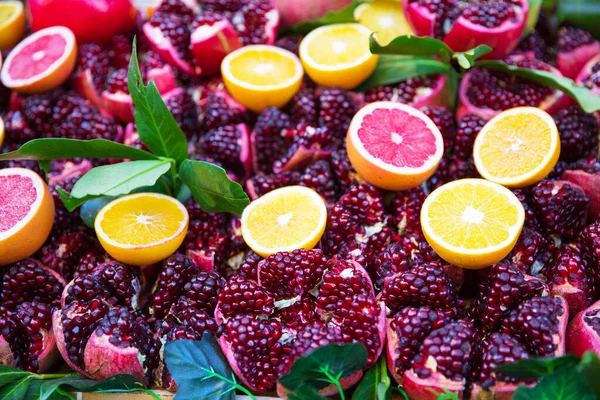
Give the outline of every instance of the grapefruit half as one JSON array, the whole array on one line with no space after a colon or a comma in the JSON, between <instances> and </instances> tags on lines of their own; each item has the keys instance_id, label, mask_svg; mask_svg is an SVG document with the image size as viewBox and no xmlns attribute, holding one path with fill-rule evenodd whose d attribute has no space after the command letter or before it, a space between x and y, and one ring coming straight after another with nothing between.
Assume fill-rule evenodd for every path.
<instances>
[{"instance_id":1,"label":"grapefruit half","mask_svg":"<svg viewBox=\"0 0 600 400\"><path fill-rule=\"evenodd\" d=\"M33 171L22 168L8 168L0 170L0 265L7 265L31 256L42 246L51 231L54 219L55 206L53 198L48 187L41 177Z\"/></svg>"},{"instance_id":2,"label":"grapefruit half","mask_svg":"<svg viewBox=\"0 0 600 400\"><path fill-rule=\"evenodd\" d=\"M24 93L37 93L49 91L56 88L64 83L74 69L76 58L76 41L73 32L66 27L56 26L41 30L29 36L19 43L9 54L4 62L3 68L0 74L0 78L5 87Z\"/></svg>"},{"instance_id":3,"label":"grapefruit half","mask_svg":"<svg viewBox=\"0 0 600 400\"><path fill-rule=\"evenodd\" d=\"M434 173L441 160L443 153L443 139L439 130L433 121L422 112L410 106L394 102L383 101L371 103L363 107L353 118L349 127L346 145L350 161L360 176L373 185L388 190L406 190L420 185Z\"/></svg>"}]
</instances>

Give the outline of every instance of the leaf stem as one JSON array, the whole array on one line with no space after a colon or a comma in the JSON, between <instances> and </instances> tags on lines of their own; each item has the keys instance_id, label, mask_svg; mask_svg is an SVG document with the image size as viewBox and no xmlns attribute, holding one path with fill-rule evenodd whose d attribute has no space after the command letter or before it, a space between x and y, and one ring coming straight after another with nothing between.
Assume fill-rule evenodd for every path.
<instances>
[{"instance_id":1,"label":"leaf stem","mask_svg":"<svg viewBox=\"0 0 600 400\"><path fill-rule=\"evenodd\" d=\"M321 367L321 370L323 374L327 377L329 381L337 387L340 397L341 400L345 400L345 397L343 389L340 382L340 376L336 377L332 375L329 371L329 367L330 366L326 365Z\"/></svg>"},{"instance_id":2,"label":"leaf stem","mask_svg":"<svg viewBox=\"0 0 600 400\"><path fill-rule=\"evenodd\" d=\"M179 193L180 187L180 183L177 169L175 160L171 160L171 166L170 168L172 177L173 185L173 192L176 196L177 193Z\"/></svg>"},{"instance_id":3,"label":"leaf stem","mask_svg":"<svg viewBox=\"0 0 600 400\"><path fill-rule=\"evenodd\" d=\"M226 378L226 377L219 374L212 369L202 368L210 374L201 380L206 380L212 378L217 378L227 383L238 390L245 394L253 400L257 400L255 396L247 389L238 383L234 380Z\"/></svg>"},{"instance_id":4,"label":"leaf stem","mask_svg":"<svg viewBox=\"0 0 600 400\"><path fill-rule=\"evenodd\" d=\"M39 377L43 380L55 379L60 378L71 376L75 376L79 374L73 373L56 373L54 374L38 374Z\"/></svg>"}]
</instances>

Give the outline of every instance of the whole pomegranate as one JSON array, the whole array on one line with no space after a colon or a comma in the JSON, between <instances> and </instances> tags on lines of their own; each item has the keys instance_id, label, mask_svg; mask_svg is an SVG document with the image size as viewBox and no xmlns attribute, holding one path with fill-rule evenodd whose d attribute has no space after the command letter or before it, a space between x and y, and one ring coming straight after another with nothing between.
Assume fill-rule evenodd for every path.
<instances>
[{"instance_id":1,"label":"whole pomegranate","mask_svg":"<svg viewBox=\"0 0 600 400\"><path fill-rule=\"evenodd\" d=\"M136 11L130 0L31 0L26 2L29 22L33 31L52 26L65 26L72 30L76 37L78 43L93 42L103 44L109 42L114 35L121 33L128 33L133 30Z\"/></svg>"},{"instance_id":2,"label":"whole pomegranate","mask_svg":"<svg viewBox=\"0 0 600 400\"><path fill-rule=\"evenodd\" d=\"M306 20L311 20L320 17L330 11L339 9L345 7L350 4L353 0L312 0L304 1L301 7L298 7L298 2L293 0L273 0L278 7L283 27L296 24Z\"/></svg>"}]
</instances>

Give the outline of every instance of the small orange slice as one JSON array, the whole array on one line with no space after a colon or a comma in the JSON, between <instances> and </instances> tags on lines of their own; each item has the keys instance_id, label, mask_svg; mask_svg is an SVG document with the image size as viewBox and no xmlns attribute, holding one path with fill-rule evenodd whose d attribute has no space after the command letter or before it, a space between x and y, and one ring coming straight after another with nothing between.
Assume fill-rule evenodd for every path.
<instances>
[{"instance_id":1,"label":"small orange slice","mask_svg":"<svg viewBox=\"0 0 600 400\"><path fill-rule=\"evenodd\" d=\"M291 251L302 248L311 249L318 243L325 229L327 217L327 209L324 201L314 190L301 186L289 186L274 190L253 201L244 211L241 218L241 227L242 235L248 246L258 254L264 257L280 251Z\"/></svg>"},{"instance_id":2,"label":"small orange slice","mask_svg":"<svg viewBox=\"0 0 600 400\"><path fill-rule=\"evenodd\" d=\"M4 62L0 78L5 87L24 93L37 93L49 91L56 88L64 83L74 69L77 51L75 37L72 31L65 27L55 26L38 31L21 41L9 54Z\"/></svg>"},{"instance_id":3,"label":"small orange slice","mask_svg":"<svg viewBox=\"0 0 600 400\"><path fill-rule=\"evenodd\" d=\"M32 255L41 247L46 240L53 226L55 207L53 198L48 187L42 178L31 170L20 168L8 168L0 170L0 265L7 265L23 259Z\"/></svg>"},{"instance_id":4,"label":"small orange slice","mask_svg":"<svg viewBox=\"0 0 600 400\"><path fill-rule=\"evenodd\" d=\"M481 179L462 179L445 184L432 192L423 203L420 220L425 238L437 254L449 263L460 267L474 269L486 267L506 257L515 245L523 226L525 215L522 204L510 190L498 184Z\"/></svg>"},{"instance_id":5,"label":"small orange slice","mask_svg":"<svg viewBox=\"0 0 600 400\"><path fill-rule=\"evenodd\" d=\"M115 259L127 264L140 266L152 264L165 259L176 251L183 241L188 230L189 216L185 206L177 200L169 196L153 193L141 193L124 196L109 203L98 213L95 222L95 228L99 241L107 252Z\"/></svg>"},{"instance_id":6,"label":"small orange slice","mask_svg":"<svg viewBox=\"0 0 600 400\"><path fill-rule=\"evenodd\" d=\"M393 0L378 0L371 2L366 2L362 3L355 9L354 14L355 19L373 32L376 32L376 38L381 45L386 45L395 38L402 35L408 35L413 33L403 13L401 3Z\"/></svg>"},{"instance_id":7,"label":"small orange slice","mask_svg":"<svg viewBox=\"0 0 600 400\"><path fill-rule=\"evenodd\" d=\"M489 121L478 134L475 141L473 155L476 168L482 177L510 188L524 187L537 183L549 174L558 161L560 153L560 139L556 125L552 117L543 110L533 107L519 107L504 111Z\"/></svg>"},{"instance_id":8,"label":"small orange slice","mask_svg":"<svg viewBox=\"0 0 600 400\"><path fill-rule=\"evenodd\" d=\"M23 3L19 1L4 1L0 3L0 49L6 49L11 47L18 43L25 33L25 26L26 24Z\"/></svg>"},{"instance_id":9,"label":"small orange slice","mask_svg":"<svg viewBox=\"0 0 600 400\"><path fill-rule=\"evenodd\" d=\"M222 76L226 87L234 98L249 109L258 112L269 106L282 107L296 94L302 84L303 70L300 61L296 55L286 50L274 46L262 45L252 45L243 47L232 52L225 57L221 65Z\"/></svg>"},{"instance_id":10,"label":"small orange slice","mask_svg":"<svg viewBox=\"0 0 600 400\"><path fill-rule=\"evenodd\" d=\"M344 23L322 26L312 31L304 37L299 48L300 57L305 70L312 80L323 86L335 86L347 89L355 88L372 74L378 62L378 56L371 53L369 47L369 38L371 31L363 25L355 23Z\"/></svg>"}]
</instances>

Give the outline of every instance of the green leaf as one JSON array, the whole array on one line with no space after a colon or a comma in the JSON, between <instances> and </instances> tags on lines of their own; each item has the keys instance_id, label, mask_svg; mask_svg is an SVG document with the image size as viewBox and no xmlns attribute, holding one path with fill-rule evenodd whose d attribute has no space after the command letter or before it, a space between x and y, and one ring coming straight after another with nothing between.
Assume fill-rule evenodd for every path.
<instances>
[{"instance_id":1,"label":"green leaf","mask_svg":"<svg viewBox=\"0 0 600 400\"><path fill-rule=\"evenodd\" d=\"M476 60L486 54L492 51L492 48L486 45L480 45L464 52L460 52L454 53L452 57L457 60L460 66L464 69L468 69L472 68Z\"/></svg>"},{"instance_id":2,"label":"green leaf","mask_svg":"<svg viewBox=\"0 0 600 400\"><path fill-rule=\"evenodd\" d=\"M225 170L207 162L191 160L185 160L181 165L179 169L179 174L180 178L189 188L192 194L203 210L210 212L230 212L236 214L240 214L249 203L249 199L247 195L239 184L231 180L226 174Z\"/></svg>"},{"instance_id":3,"label":"green leaf","mask_svg":"<svg viewBox=\"0 0 600 400\"><path fill-rule=\"evenodd\" d=\"M338 384L340 378L351 375L362 370L366 364L367 358L367 352L364 346L358 343L344 345L330 344L317 349L306 355L297 359L291 367L290 372L286 375L280 378L280 383L289 390L294 391L304 384L309 385L317 390L322 389L334 382L331 377L337 378Z\"/></svg>"},{"instance_id":4,"label":"green leaf","mask_svg":"<svg viewBox=\"0 0 600 400\"><path fill-rule=\"evenodd\" d=\"M370 49L373 54L404 55L409 56L418 56L429 57L436 56L440 57L443 62L448 63L453 53L451 49L443 42L437 39L429 37L422 37L411 35L405 35L394 38L390 43L384 46L380 45L376 38L376 34L372 33L370 37Z\"/></svg>"},{"instance_id":5,"label":"green leaf","mask_svg":"<svg viewBox=\"0 0 600 400\"><path fill-rule=\"evenodd\" d=\"M454 68L449 68L447 76L448 84L448 95L450 99L449 103L452 110L456 109L456 105L458 100L458 95L460 80L458 73Z\"/></svg>"},{"instance_id":6,"label":"green leaf","mask_svg":"<svg viewBox=\"0 0 600 400\"><path fill-rule=\"evenodd\" d=\"M365 81L354 90L359 91L365 91L371 88L384 85L388 85L404 81L412 77L436 74L443 74L447 73L449 69L448 65L440 61L428 58L404 56L382 55L373 74Z\"/></svg>"},{"instance_id":7,"label":"green leaf","mask_svg":"<svg viewBox=\"0 0 600 400\"><path fill-rule=\"evenodd\" d=\"M312 387L305 384L301 384L295 392L290 392L287 396L289 400L327 400L327 398L321 395Z\"/></svg>"},{"instance_id":8,"label":"green leaf","mask_svg":"<svg viewBox=\"0 0 600 400\"><path fill-rule=\"evenodd\" d=\"M562 357L550 358L534 358L522 359L514 363L499 365L497 370L508 376L520 379L538 378L555 372L556 371L565 368L572 368L576 366L578 361L577 357L573 355L567 355Z\"/></svg>"},{"instance_id":9,"label":"green leaf","mask_svg":"<svg viewBox=\"0 0 600 400\"><path fill-rule=\"evenodd\" d=\"M351 4L344 8L337 10L331 11L319 18L312 20L302 22L292 26L289 29L290 31L301 34L306 34L318 27L338 23L355 22L354 13L355 10L358 5L364 1L354 0ZM299 4L298 7L303 7L307 5Z\"/></svg>"},{"instance_id":10,"label":"green leaf","mask_svg":"<svg viewBox=\"0 0 600 400\"><path fill-rule=\"evenodd\" d=\"M60 189L59 194L68 210L71 211L82 204L93 199L103 197L113 197L128 194L135 189L154 185L160 177L170 170L171 160L166 160L144 161L135 161L102 166L94 168L87 173L76 182L70 194L70 195Z\"/></svg>"},{"instance_id":11,"label":"green leaf","mask_svg":"<svg viewBox=\"0 0 600 400\"><path fill-rule=\"evenodd\" d=\"M519 387L514 394L513 400L594 400L595 397L587 385L584 378L578 370L574 368L564 368L549 375L545 375L532 389L524 386Z\"/></svg>"},{"instance_id":12,"label":"green leaf","mask_svg":"<svg viewBox=\"0 0 600 400\"><path fill-rule=\"evenodd\" d=\"M213 400L235 400L235 386L219 377L232 377L232 372L217 343L211 334L205 333L200 341L175 340L166 344L165 351L165 358L170 372L178 385L177 400L194 400L198 399Z\"/></svg>"},{"instance_id":13,"label":"green leaf","mask_svg":"<svg viewBox=\"0 0 600 400\"><path fill-rule=\"evenodd\" d=\"M523 37L527 36L531 31L533 31L538 20L539 16L542 6L543 0L528 0L529 6L529 10L527 19L526 23L526 27L523 33Z\"/></svg>"},{"instance_id":14,"label":"green leaf","mask_svg":"<svg viewBox=\"0 0 600 400\"><path fill-rule=\"evenodd\" d=\"M92 380L85 378L80 375L74 375L46 381L41 385L40 394L40 400L51 400L59 389L69 392L130 392L139 391L145 389L144 383L132 375L120 374L111 377L101 381Z\"/></svg>"},{"instance_id":15,"label":"green leaf","mask_svg":"<svg viewBox=\"0 0 600 400\"><path fill-rule=\"evenodd\" d=\"M45 138L43 139L35 139L23 144L20 148L15 151L0 155L0 160L40 160L44 161L79 157L84 158L107 158L141 160L153 160L159 158L148 152L108 140L103 139L83 140L56 138Z\"/></svg>"},{"instance_id":16,"label":"green leaf","mask_svg":"<svg viewBox=\"0 0 600 400\"><path fill-rule=\"evenodd\" d=\"M600 358L593 352L589 351L584 353L577 367L578 371L582 374L588 385L593 392L597 398L600 398Z\"/></svg>"},{"instance_id":17,"label":"green leaf","mask_svg":"<svg viewBox=\"0 0 600 400\"><path fill-rule=\"evenodd\" d=\"M128 74L128 85L135 108L135 121L139 136L143 143L155 154L176 160L178 164L185 160L188 154L187 141L184 134L164 102L153 81L146 86L143 82L138 62L136 44L134 39L132 54Z\"/></svg>"},{"instance_id":18,"label":"green leaf","mask_svg":"<svg viewBox=\"0 0 600 400\"><path fill-rule=\"evenodd\" d=\"M14 381L1 387L0 390L0 400L13 400L22 399L26 396L27 392L32 380L34 379L35 375L31 374L28 376Z\"/></svg>"},{"instance_id":19,"label":"green leaf","mask_svg":"<svg viewBox=\"0 0 600 400\"><path fill-rule=\"evenodd\" d=\"M557 11L556 13L559 25L560 24L567 22L592 33L596 39L600 40L600 24L597 22L600 21L600 0L561 0L557 2Z\"/></svg>"},{"instance_id":20,"label":"green leaf","mask_svg":"<svg viewBox=\"0 0 600 400\"><path fill-rule=\"evenodd\" d=\"M31 372L22 371L14 368L3 365L0 365L0 387L6 385L7 383L33 375Z\"/></svg>"},{"instance_id":21,"label":"green leaf","mask_svg":"<svg viewBox=\"0 0 600 400\"><path fill-rule=\"evenodd\" d=\"M386 357L380 357L377 363L368 370L357 387L352 396L352 400L391 400L391 381L387 371Z\"/></svg>"},{"instance_id":22,"label":"green leaf","mask_svg":"<svg viewBox=\"0 0 600 400\"><path fill-rule=\"evenodd\" d=\"M50 170L51 164L50 166L50 161L46 160L39 160L38 163L39 166L42 171L44 171L45 175L48 176Z\"/></svg>"},{"instance_id":23,"label":"green leaf","mask_svg":"<svg viewBox=\"0 0 600 400\"><path fill-rule=\"evenodd\" d=\"M476 62L476 67L494 69L510 73L510 74L528 79L537 83L555 88L567 94L576 100L586 112L591 113L600 110L600 95L594 94L587 88L576 85L571 79L556 76L553 72L534 70L508 65L500 61L494 60L486 60Z\"/></svg>"}]
</instances>

